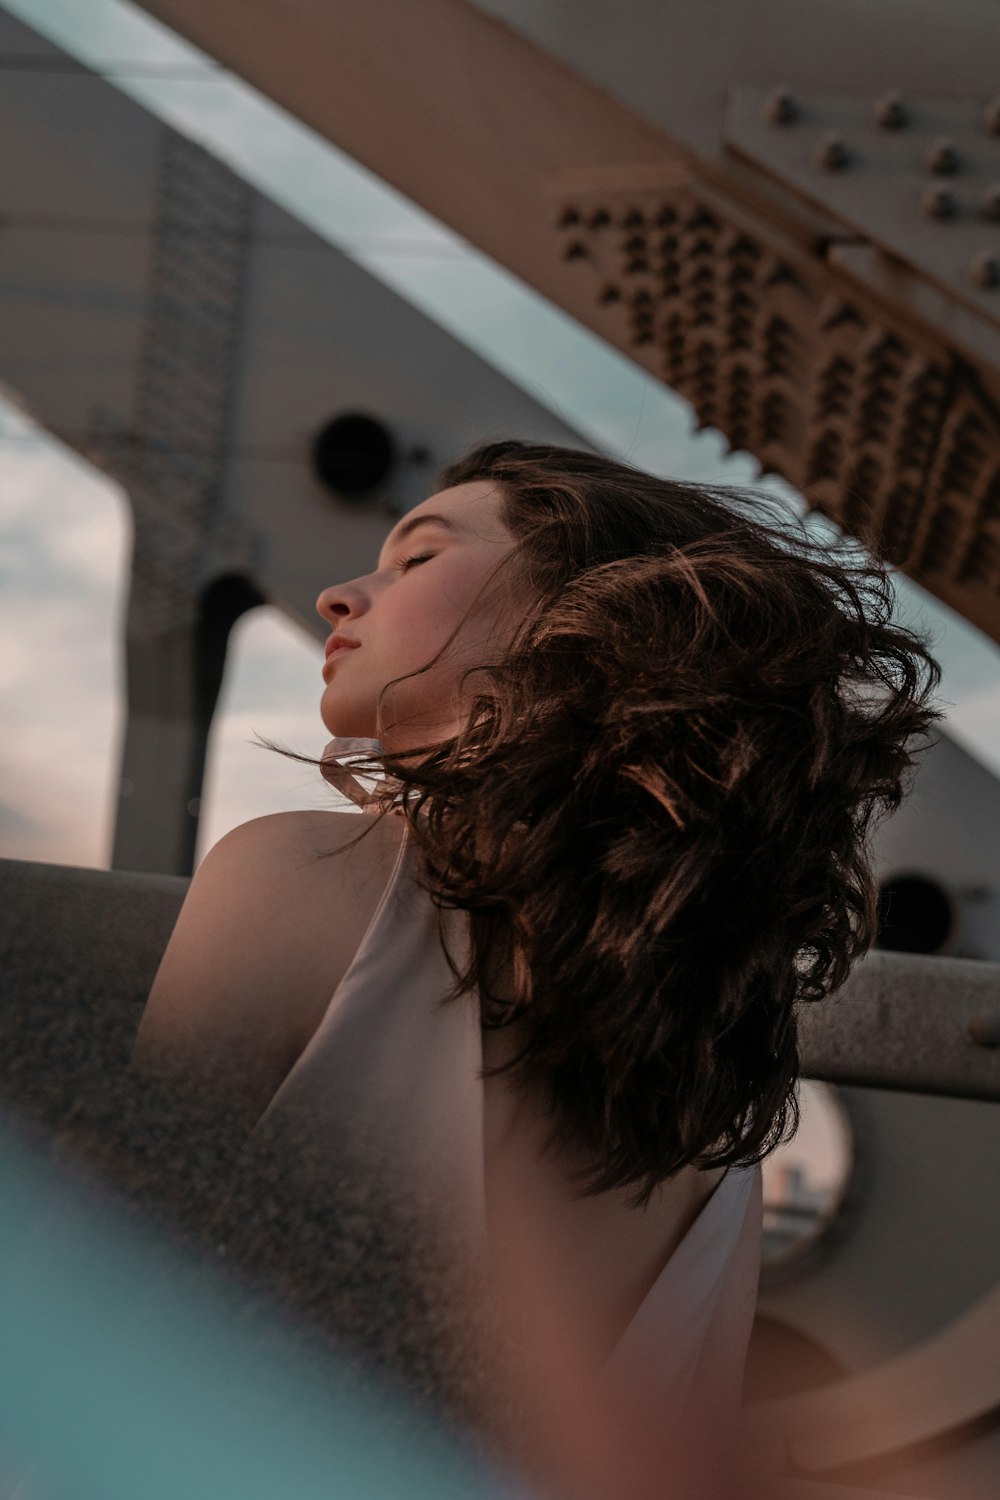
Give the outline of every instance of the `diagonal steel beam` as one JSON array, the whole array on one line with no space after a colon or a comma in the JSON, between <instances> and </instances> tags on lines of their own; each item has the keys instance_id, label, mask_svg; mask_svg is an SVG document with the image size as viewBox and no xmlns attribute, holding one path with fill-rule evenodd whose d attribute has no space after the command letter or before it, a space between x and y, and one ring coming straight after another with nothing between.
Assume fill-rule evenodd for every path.
<instances>
[{"instance_id":1,"label":"diagonal steel beam","mask_svg":"<svg viewBox=\"0 0 1000 1500\"><path fill-rule=\"evenodd\" d=\"M982 5L960 5L955 37L943 38L923 6L767 5L768 26L754 25L742 0L668 11L634 0L531 8L511 1L217 0L147 0L146 8L427 209L692 403L699 418L795 485L806 499L1000 641L1000 248L991 217L1000 166L1000 94L975 45L986 27ZM890 142L883 98L901 83L912 95L907 139ZM788 66L804 81L802 95L784 97L773 71ZM952 152L965 176L945 191L936 162ZM943 152L935 133L958 122L960 147ZM933 204L956 201L950 218Z\"/></svg>"}]
</instances>

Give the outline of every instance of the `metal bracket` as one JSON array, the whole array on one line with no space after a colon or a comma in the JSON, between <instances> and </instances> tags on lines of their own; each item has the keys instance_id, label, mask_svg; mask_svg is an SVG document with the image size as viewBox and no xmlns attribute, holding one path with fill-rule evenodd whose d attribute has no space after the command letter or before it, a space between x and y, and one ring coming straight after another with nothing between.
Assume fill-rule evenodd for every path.
<instances>
[{"instance_id":1,"label":"metal bracket","mask_svg":"<svg viewBox=\"0 0 1000 1500\"><path fill-rule=\"evenodd\" d=\"M737 88L728 97L723 126L724 144L808 201L834 213L850 228L917 271L1000 329L1000 114L995 101L905 99L891 93L879 100L845 96L815 96L788 91Z\"/></svg>"}]
</instances>

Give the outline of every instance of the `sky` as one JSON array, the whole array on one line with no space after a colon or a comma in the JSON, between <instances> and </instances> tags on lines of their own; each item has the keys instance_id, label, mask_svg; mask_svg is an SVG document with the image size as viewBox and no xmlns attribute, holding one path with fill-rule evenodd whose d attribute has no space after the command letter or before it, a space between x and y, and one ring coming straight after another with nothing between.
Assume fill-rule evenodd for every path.
<instances>
[{"instance_id":1,"label":"sky","mask_svg":"<svg viewBox=\"0 0 1000 1500\"><path fill-rule=\"evenodd\" d=\"M772 476L763 481L750 454L730 454L718 432L694 430L692 412L684 401L378 179L133 7L116 0L5 0L8 11L100 72L179 131L195 139L419 308L597 445L654 473L737 484L756 483L799 508L793 492ZM127 501L118 486L38 428L0 388L0 763L0 856L106 868L109 864L123 716L121 644L131 533ZM233 826L262 814L293 808L330 806L330 791L313 770L253 745L255 732L318 756L329 736L319 717L322 647L274 608L262 607L245 614L235 626L210 745L196 860ZM930 632L942 664L949 731L1000 775L1000 654L994 644L904 578L897 579L903 618ZM795 1146L827 1180L846 1174L849 1147L834 1105L814 1092Z\"/></svg>"}]
</instances>

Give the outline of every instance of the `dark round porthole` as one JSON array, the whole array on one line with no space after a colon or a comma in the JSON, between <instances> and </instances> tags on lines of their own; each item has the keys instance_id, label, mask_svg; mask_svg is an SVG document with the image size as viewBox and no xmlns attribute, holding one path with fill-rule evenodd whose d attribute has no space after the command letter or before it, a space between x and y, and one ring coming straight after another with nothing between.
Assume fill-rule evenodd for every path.
<instances>
[{"instance_id":1,"label":"dark round porthole","mask_svg":"<svg viewBox=\"0 0 1000 1500\"><path fill-rule=\"evenodd\" d=\"M912 874L895 876L882 882L879 888L878 913L878 933L875 946L882 949L911 953L936 954L944 947L953 930L954 914L950 896L939 883L925 876Z\"/></svg>"},{"instance_id":2,"label":"dark round porthole","mask_svg":"<svg viewBox=\"0 0 1000 1500\"><path fill-rule=\"evenodd\" d=\"M397 450L392 434L386 425L374 418L361 413L347 413L332 419L321 428L314 438L312 449L312 463L317 477L330 490L340 497L350 499L363 497L384 483L397 464Z\"/></svg>"}]
</instances>

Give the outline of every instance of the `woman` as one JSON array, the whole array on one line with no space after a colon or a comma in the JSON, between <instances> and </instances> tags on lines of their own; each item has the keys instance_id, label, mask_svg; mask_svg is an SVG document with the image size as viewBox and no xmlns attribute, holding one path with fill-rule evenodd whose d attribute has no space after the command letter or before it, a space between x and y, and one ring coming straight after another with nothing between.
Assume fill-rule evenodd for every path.
<instances>
[{"instance_id":1,"label":"woman","mask_svg":"<svg viewBox=\"0 0 1000 1500\"><path fill-rule=\"evenodd\" d=\"M309 811L254 819L222 838L198 868L143 1014L135 1064L238 1076L234 1130L258 1146L253 1190L233 1191L224 1242L298 1304L357 1340L477 1421L498 1381L492 1350L507 1341L523 1409L544 1407L544 1440L600 1466L581 1429L580 1412L601 1410L595 1380L608 1378L655 1430L685 1421L723 1424L735 1414L760 1265L760 1161L797 1125L795 1001L818 1000L840 985L875 937L876 894L867 847L876 816L899 805L917 737L930 729L938 670L920 638L892 621L893 590L880 564L822 546L755 496L655 478L594 453L509 440L480 446L442 472L437 491L393 527L370 574L322 589L316 608L331 627L320 714L334 738L319 765L375 816ZM260 1228L261 1160L268 1157L276 1205ZM305 1243L323 1221L312 1277L301 1274ZM385 779L368 792L350 774L353 754L362 768Z\"/></svg>"}]
</instances>

